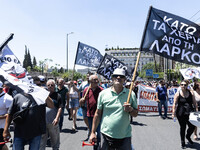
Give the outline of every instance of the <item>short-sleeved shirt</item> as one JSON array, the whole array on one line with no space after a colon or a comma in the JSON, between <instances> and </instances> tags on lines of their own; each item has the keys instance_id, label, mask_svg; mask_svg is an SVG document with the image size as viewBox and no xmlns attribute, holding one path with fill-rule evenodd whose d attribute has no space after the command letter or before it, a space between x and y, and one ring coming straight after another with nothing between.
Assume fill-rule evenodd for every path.
<instances>
[{"instance_id":1,"label":"short-sleeved shirt","mask_svg":"<svg viewBox=\"0 0 200 150\"><path fill-rule=\"evenodd\" d=\"M61 96L62 101L63 105L63 108L65 106L66 102L66 93L68 92L68 88L64 86L63 88L59 90L57 86L56 88L56 92L60 94Z\"/></svg>"},{"instance_id":2,"label":"short-sleeved shirt","mask_svg":"<svg viewBox=\"0 0 200 150\"><path fill-rule=\"evenodd\" d=\"M37 104L32 97L28 97L23 95L20 93L18 93L14 98L10 107L7 113L13 116L13 114L24 109L23 105L27 104L27 102L31 101L32 104L31 104L27 115L25 120L22 123L18 124L13 124L15 125L14 134L16 137L23 138L27 140L40 135L44 134L46 131L46 127L45 114L46 106L45 104L39 105L37 105Z\"/></svg>"},{"instance_id":3,"label":"short-sleeved shirt","mask_svg":"<svg viewBox=\"0 0 200 150\"><path fill-rule=\"evenodd\" d=\"M8 109L10 106L13 100L13 98L9 95L6 93L2 92L0 95L0 115L4 115L8 113ZM5 122L6 118L2 119L0 119L0 128L4 128L5 124Z\"/></svg>"},{"instance_id":4,"label":"short-sleeved shirt","mask_svg":"<svg viewBox=\"0 0 200 150\"><path fill-rule=\"evenodd\" d=\"M111 88L107 88L100 93L98 98L97 109L103 110L102 111L101 130L102 133L110 137L120 139L128 137L131 137L131 130L129 113L124 111L124 107L123 106L124 104L127 100L129 92L129 89L123 88L122 92L118 94L114 92ZM137 101L134 92L132 92L131 95L129 103L130 103L133 108L137 109Z\"/></svg>"},{"instance_id":5,"label":"short-sleeved shirt","mask_svg":"<svg viewBox=\"0 0 200 150\"><path fill-rule=\"evenodd\" d=\"M160 86L160 85L156 87L156 91L158 94L158 99L161 100L166 100L167 92L167 88L164 86Z\"/></svg>"},{"instance_id":6,"label":"short-sleeved shirt","mask_svg":"<svg viewBox=\"0 0 200 150\"><path fill-rule=\"evenodd\" d=\"M62 106L62 102L60 94L59 94L55 92L49 95L52 100L54 101L54 106L56 107L52 108L48 108L47 106L46 111L46 122L47 124L51 124L56 117L57 113L59 108L62 108L63 104Z\"/></svg>"},{"instance_id":7,"label":"short-sleeved shirt","mask_svg":"<svg viewBox=\"0 0 200 150\"><path fill-rule=\"evenodd\" d=\"M97 102L99 94L103 89L102 87L98 86L97 87L94 91L90 88L88 93L85 98L86 99L87 107L87 116L90 117L94 117L95 112L97 108ZM89 87L85 88L84 92L83 93L84 96L86 92L88 88Z\"/></svg>"}]
</instances>

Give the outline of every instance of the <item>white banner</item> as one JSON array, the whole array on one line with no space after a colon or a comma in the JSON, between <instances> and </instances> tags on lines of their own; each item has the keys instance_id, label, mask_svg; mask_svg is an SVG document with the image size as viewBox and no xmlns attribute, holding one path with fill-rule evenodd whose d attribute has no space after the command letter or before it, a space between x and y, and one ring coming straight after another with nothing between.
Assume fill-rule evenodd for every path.
<instances>
[{"instance_id":1,"label":"white banner","mask_svg":"<svg viewBox=\"0 0 200 150\"><path fill-rule=\"evenodd\" d=\"M194 77L200 79L200 68L198 67L199 68L194 68L180 69L180 71L182 75L184 78L185 79L193 79Z\"/></svg>"},{"instance_id":2,"label":"white banner","mask_svg":"<svg viewBox=\"0 0 200 150\"><path fill-rule=\"evenodd\" d=\"M4 78L4 79L8 81L12 84L18 87L24 91L26 93L28 93L32 95L38 105L43 104L44 104L47 97L48 97L49 93L48 91L44 89L34 85L30 83L29 79L28 79L26 71L22 66L20 62L8 46L5 46L0 53L0 76L1 74Z\"/></svg>"},{"instance_id":3,"label":"white banner","mask_svg":"<svg viewBox=\"0 0 200 150\"><path fill-rule=\"evenodd\" d=\"M143 85L138 85L138 100L137 98L138 106L138 110L141 112L158 112L158 103L156 101L156 88L151 87ZM172 107L174 99L174 96L177 90L177 87L173 87L168 89L167 89L169 101L168 102L168 112L172 112Z\"/></svg>"}]
</instances>

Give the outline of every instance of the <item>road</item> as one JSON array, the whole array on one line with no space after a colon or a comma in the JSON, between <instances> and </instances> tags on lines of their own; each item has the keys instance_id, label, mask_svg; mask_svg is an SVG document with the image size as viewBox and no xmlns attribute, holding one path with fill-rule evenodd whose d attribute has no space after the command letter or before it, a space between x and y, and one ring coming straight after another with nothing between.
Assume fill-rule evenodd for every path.
<instances>
[{"instance_id":1,"label":"road","mask_svg":"<svg viewBox=\"0 0 200 150\"><path fill-rule=\"evenodd\" d=\"M177 150L181 149L180 145L179 126L178 121L174 122L173 120L169 118L164 120L160 118L159 118L157 113L139 113L138 117L133 119L133 123L131 123L132 129L132 143L134 147L135 150ZM87 131L83 122L82 117L78 117L77 124L78 128L78 132L72 132L71 128L72 126L72 122L67 119L68 117L66 113L65 115L64 122L64 126L62 131L60 134L61 138L60 139L61 144L60 145L60 150L92 150L92 146L86 146L82 147L82 143L87 137ZM199 148L200 150L200 139L199 137L199 141L194 141L194 144L192 145L187 144L187 139L186 142L186 149L189 150L194 150ZM47 146L46 150L51 150L51 148ZM27 145L25 149L29 149ZM198 131L200 132L200 128Z\"/></svg>"}]
</instances>

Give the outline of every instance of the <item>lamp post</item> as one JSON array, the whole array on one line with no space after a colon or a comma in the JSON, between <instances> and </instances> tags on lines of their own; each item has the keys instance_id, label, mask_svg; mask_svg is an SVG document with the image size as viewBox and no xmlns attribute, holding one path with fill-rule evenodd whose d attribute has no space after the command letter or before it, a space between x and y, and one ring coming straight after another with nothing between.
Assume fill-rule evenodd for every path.
<instances>
[{"instance_id":1,"label":"lamp post","mask_svg":"<svg viewBox=\"0 0 200 150\"><path fill-rule=\"evenodd\" d=\"M66 46L66 72L68 72L68 37L69 35L75 33L73 32L69 32L71 33L67 33Z\"/></svg>"}]
</instances>

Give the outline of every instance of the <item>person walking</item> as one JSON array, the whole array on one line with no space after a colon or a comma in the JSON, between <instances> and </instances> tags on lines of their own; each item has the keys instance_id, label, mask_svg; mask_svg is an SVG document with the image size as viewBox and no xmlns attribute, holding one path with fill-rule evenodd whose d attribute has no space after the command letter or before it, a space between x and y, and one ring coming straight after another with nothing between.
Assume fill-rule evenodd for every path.
<instances>
[{"instance_id":1,"label":"person walking","mask_svg":"<svg viewBox=\"0 0 200 150\"><path fill-rule=\"evenodd\" d=\"M194 85L193 90L194 88L194 96L197 103L198 109L199 112L200 110L200 82L195 82ZM194 140L198 140L197 129L197 127L195 127L194 134L193 140L194 138Z\"/></svg>"},{"instance_id":2,"label":"person walking","mask_svg":"<svg viewBox=\"0 0 200 150\"><path fill-rule=\"evenodd\" d=\"M62 102L60 94L59 95L56 91L55 93L55 81L51 79L49 79L46 84L49 92L49 97L53 100L54 106L54 108L46 108L46 133L42 135L40 146L40 150L45 150L47 142L48 135L49 135L51 143L51 146L53 150L59 150L60 140L59 120L61 114L62 108Z\"/></svg>"},{"instance_id":3,"label":"person walking","mask_svg":"<svg viewBox=\"0 0 200 150\"><path fill-rule=\"evenodd\" d=\"M180 91L177 92L174 97L174 101L172 109L172 118L173 118L177 117L180 127L181 146L183 148L185 148L185 137L187 137L186 138L190 144L193 144L193 142L190 137L191 137L192 133L194 132L195 126L190 123L189 120L189 116L190 112L194 110L198 110L196 103L195 97L194 96L192 92L188 89L187 90L188 83L184 80L182 80L180 85L181 87ZM186 125L188 125L187 133L186 136L185 135Z\"/></svg>"},{"instance_id":4,"label":"person walking","mask_svg":"<svg viewBox=\"0 0 200 150\"><path fill-rule=\"evenodd\" d=\"M5 124L6 118L8 112L8 108L9 108L13 100L13 98L11 96L4 92L3 88L3 84L0 80L0 142L4 142L3 133ZM0 150L8 150L8 148L6 144L1 144L0 146Z\"/></svg>"},{"instance_id":5,"label":"person walking","mask_svg":"<svg viewBox=\"0 0 200 150\"><path fill-rule=\"evenodd\" d=\"M132 149L131 142L131 136L130 115L136 117L138 113L137 105L137 101L135 95L133 91L131 91L131 94L129 103L127 103L128 93L129 95L129 91L128 89L123 87L123 83L124 84L126 79L125 74L125 70L118 68L113 71L112 78L113 86L102 91L99 95L97 105L97 109L94 116L93 121L92 129L90 137L90 143L95 142L97 141L97 137L95 133L98 126L101 120L101 132L102 136L101 141L101 149L104 150L130 150Z\"/></svg>"},{"instance_id":6,"label":"person walking","mask_svg":"<svg viewBox=\"0 0 200 150\"><path fill-rule=\"evenodd\" d=\"M159 117L165 119L167 118L168 102L168 98L167 89L165 86L165 84L164 80L160 80L159 84L156 88L156 100L158 103L158 105ZM162 116L162 106L164 106L164 116Z\"/></svg>"},{"instance_id":7,"label":"person walking","mask_svg":"<svg viewBox=\"0 0 200 150\"><path fill-rule=\"evenodd\" d=\"M64 116L64 112L66 104L66 101L68 105L69 101L69 95L68 88L64 86L65 84L65 83L64 79L61 78L57 80L57 84L56 91L58 93L61 95L62 102L63 106L62 104L62 109L60 117L59 126L60 131L62 131ZM71 114L72 113L69 113L69 118Z\"/></svg>"},{"instance_id":8,"label":"person walking","mask_svg":"<svg viewBox=\"0 0 200 150\"><path fill-rule=\"evenodd\" d=\"M69 90L69 106L71 114L73 121L73 123L72 130L75 131L77 130L76 119L77 121L77 111L79 107L79 101L80 95L76 86L73 81L70 81Z\"/></svg>"},{"instance_id":9,"label":"person walking","mask_svg":"<svg viewBox=\"0 0 200 150\"><path fill-rule=\"evenodd\" d=\"M102 87L98 85L99 83L98 76L96 75L92 75L89 77L89 81L91 85L92 86L85 88L85 89L83 93L83 96L85 96L85 100L87 105L87 115L89 124L90 134L91 132L93 119L95 112L97 108L97 101L99 94L103 89ZM94 145L93 149L96 150L98 149L100 141L100 124L97 128L96 132L97 134L97 143L98 144ZM86 91L88 91L87 95L85 95L86 93ZM83 102L84 104L84 99Z\"/></svg>"}]
</instances>

